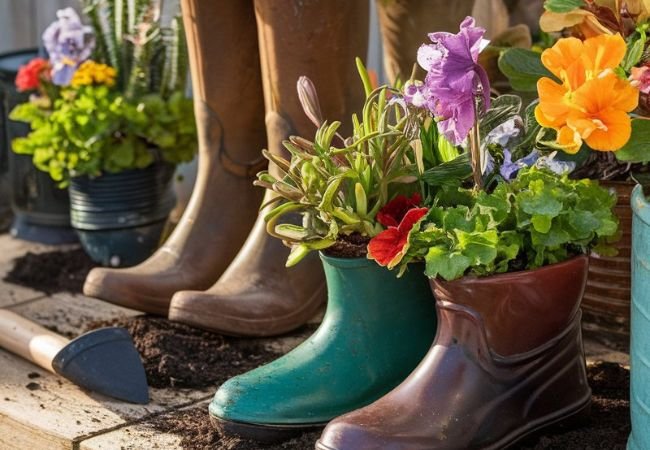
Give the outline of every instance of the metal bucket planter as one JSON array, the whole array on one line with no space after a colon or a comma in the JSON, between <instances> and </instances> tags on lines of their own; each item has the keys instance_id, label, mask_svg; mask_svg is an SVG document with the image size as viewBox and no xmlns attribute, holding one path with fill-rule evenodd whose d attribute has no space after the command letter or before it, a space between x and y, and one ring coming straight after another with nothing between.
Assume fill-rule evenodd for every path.
<instances>
[{"instance_id":1,"label":"metal bucket planter","mask_svg":"<svg viewBox=\"0 0 650 450\"><path fill-rule=\"evenodd\" d=\"M131 266L144 261L158 247L169 214L175 204L175 197L171 184L174 167L163 164L154 164L145 169L130 170L115 174L106 174L96 178L78 177L72 180L69 188L72 226L77 232L83 248L94 261L105 266Z\"/></svg>"},{"instance_id":2,"label":"metal bucket planter","mask_svg":"<svg viewBox=\"0 0 650 450\"><path fill-rule=\"evenodd\" d=\"M18 68L37 55L37 50L30 49L0 55L0 89L3 93L0 108L0 156L1 166L9 170L2 175L9 186L12 209L15 217L11 229L12 234L17 238L49 244L60 244L76 242L77 238L70 225L68 192L58 188L47 173L37 170L32 163L32 158L27 155L17 155L11 151L11 142L14 138L26 136L30 130L29 125L9 120L8 115L14 106L27 100L29 95L16 92L14 82Z\"/></svg>"},{"instance_id":3,"label":"metal bucket planter","mask_svg":"<svg viewBox=\"0 0 650 450\"><path fill-rule=\"evenodd\" d=\"M637 186L632 193L631 205L634 212L632 230L632 297L631 330L631 389L630 402L632 430L627 446L628 450L645 450L650 448L650 297L650 204L645 197L641 186Z\"/></svg>"},{"instance_id":4,"label":"metal bucket planter","mask_svg":"<svg viewBox=\"0 0 650 450\"><path fill-rule=\"evenodd\" d=\"M632 210L630 206L630 200L634 184L629 182L601 182L602 186L615 190L618 196L615 212L620 221L621 239L616 244L619 253L613 257L594 255L590 256L588 280L582 303L583 313L583 326L585 334L604 342L626 348L629 343L630 321L630 303L631 283L630 262L632 226Z\"/></svg>"}]
</instances>

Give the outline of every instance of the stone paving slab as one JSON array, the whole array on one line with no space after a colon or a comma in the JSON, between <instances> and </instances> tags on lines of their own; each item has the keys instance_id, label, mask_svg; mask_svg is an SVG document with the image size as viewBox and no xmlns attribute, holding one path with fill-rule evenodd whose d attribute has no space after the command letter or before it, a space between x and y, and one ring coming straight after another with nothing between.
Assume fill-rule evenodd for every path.
<instances>
[{"instance_id":1,"label":"stone paving slab","mask_svg":"<svg viewBox=\"0 0 650 450\"><path fill-rule=\"evenodd\" d=\"M175 434L167 432L162 432L155 429L150 422L142 422L125 426L110 432L85 440L80 443L80 450L115 450L113 449L128 450L155 449L172 449L181 448L181 437ZM187 408L203 407L206 411L206 415L209 402L200 402ZM164 413L163 417L172 413Z\"/></svg>"}]
</instances>

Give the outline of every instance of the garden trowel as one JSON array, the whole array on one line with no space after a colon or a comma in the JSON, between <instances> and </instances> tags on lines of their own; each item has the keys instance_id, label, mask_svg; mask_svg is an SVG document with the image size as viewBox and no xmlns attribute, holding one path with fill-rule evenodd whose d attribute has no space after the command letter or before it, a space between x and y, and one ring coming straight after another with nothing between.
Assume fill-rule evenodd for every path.
<instances>
[{"instance_id":1,"label":"garden trowel","mask_svg":"<svg viewBox=\"0 0 650 450\"><path fill-rule=\"evenodd\" d=\"M0 346L34 363L47 370L60 375L83 388L132 403L145 404L149 401L148 387L143 364L130 336L126 329L114 327L97 329L84 334L71 341L32 322L8 310L0 309Z\"/></svg>"}]
</instances>

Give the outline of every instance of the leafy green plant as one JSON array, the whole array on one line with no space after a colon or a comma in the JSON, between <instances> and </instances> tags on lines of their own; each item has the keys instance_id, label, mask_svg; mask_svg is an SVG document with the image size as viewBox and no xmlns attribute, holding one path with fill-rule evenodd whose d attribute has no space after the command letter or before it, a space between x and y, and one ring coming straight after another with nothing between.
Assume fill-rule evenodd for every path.
<instances>
[{"instance_id":1,"label":"leafy green plant","mask_svg":"<svg viewBox=\"0 0 650 450\"><path fill-rule=\"evenodd\" d=\"M414 259L425 259L427 276L453 280L468 274L482 276L506 272L531 269L565 260L573 255L585 253L592 249L603 254L612 254L609 242L617 236L618 220L611 210L617 200L614 195L591 180L572 180L566 175L560 176L545 169L532 167L521 170L512 182L498 184L492 192L462 189L452 193L442 191L427 214L412 230L409 237L410 247L401 262L403 271L405 264Z\"/></svg>"},{"instance_id":2,"label":"leafy green plant","mask_svg":"<svg viewBox=\"0 0 650 450\"><path fill-rule=\"evenodd\" d=\"M14 140L13 148L16 153L31 155L36 168L48 172L61 188L68 185L70 178L84 175L93 176L146 167L158 160L173 164L190 161L196 152L197 143L192 101L185 96L187 77L187 53L182 22L177 15L167 24L161 23L161 0L83 0L84 10L92 25L93 33L83 31L87 44L87 53L67 66L67 76L56 79L49 70L56 64L47 61L28 87L38 93L31 96L30 101L17 106L10 115L11 119L30 123L32 130L28 136ZM56 33L72 33L68 19L55 22ZM60 52L58 40L50 36L46 44ZM81 24L75 12L70 9L66 13ZM96 44L91 59L86 59L91 52L93 40ZM94 35L94 40L86 39L85 34Z\"/></svg>"},{"instance_id":3,"label":"leafy green plant","mask_svg":"<svg viewBox=\"0 0 650 450\"><path fill-rule=\"evenodd\" d=\"M30 122L33 130L27 137L14 139L13 148L16 153L32 155L35 167L48 173L62 187L67 186L71 177L83 175L98 176L105 172L112 173L133 168L145 168L157 159L174 164L191 160L196 150L196 128L193 115L192 103L178 91L165 100L158 94L143 95L137 102L127 101L124 96L106 86L85 86L73 91L64 91L61 98L55 100L52 110L42 109L37 103L29 102L17 106L11 113L11 119Z\"/></svg>"}]
</instances>

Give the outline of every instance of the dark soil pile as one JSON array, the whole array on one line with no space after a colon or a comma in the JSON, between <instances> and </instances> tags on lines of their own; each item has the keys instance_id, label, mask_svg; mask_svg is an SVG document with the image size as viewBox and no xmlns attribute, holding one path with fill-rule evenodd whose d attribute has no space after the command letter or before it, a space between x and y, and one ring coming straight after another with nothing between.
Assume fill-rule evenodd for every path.
<instances>
[{"instance_id":1,"label":"dark soil pile","mask_svg":"<svg viewBox=\"0 0 650 450\"><path fill-rule=\"evenodd\" d=\"M149 385L156 388L201 388L218 385L235 375L244 372L277 358L279 353L266 347L258 340L233 338L200 330L162 318L146 316L116 319L112 321L90 324L88 330L106 326L121 326L127 329L133 338L136 347L142 357Z\"/></svg>"},{"instance_id":2,"label":"dark soil pile","mask_svg":"<svg viewBox=\"0 0 650 450\"><path fill-rule=\"evenodd\" d=\"M342 258L364 258L367 254L367 246L369 242L369 238L358 233L351 233L353 234L340 236L333 245L323 250L323 253L328 256Z\"/></svg>"},{"instance_id":3,"label":"dark soil pile","mask_svg":"<svg viewBox=\"0 0 650 450\"><path fill-rule=\"evenodd\" d=\"M41 253L35 253L27 252L24 256L14 259L14 268L5 276L4 281L28 287L45 293L49 295L60 292L81 293L85 279L89 271L97 265L81 249L66 251L56 251Z\"/></svg>"},{"instance_id":4,"label":"dark soil pile","mask_svg":"<svg viewBox=\"0 0 650 450\"><path fill-rule=\"evenodd\" d=\"M581 427L561 434L547 435L529 440L518 448L529 450L592 450L601 449L611 450L624 449L630 431L629 414L629 371L619 365L610 363L600 363L588 368L588 378L593 391L593 402L590 421ZM260 443L223 435L211 425L206 408L202 407L178 412L158 418L153 424L154 430L180 435L184 449L256 450L260 449L271 450L280 450L289 449L302 450L314 448L314 444L320 435L320 431L306 433L291 440L279 444L266 446Z\"/></svg>"},{"instance_id":5,"label":"dark soil pile","mask_svg":"<svg viewBox=\"0 0 650 450\"><path fill-rule=\"evenodd\" d=\"M580 428L560 434L543 436L531 446L522 448L538 450L550 450L571 449L594 450L598 449L609 450L624 450L631 429L629 411L629 371L617 364L602 362L588 368L588 379L593 392L593 400L590 418L587 424Z\"/></svg>"}]
</instances>

